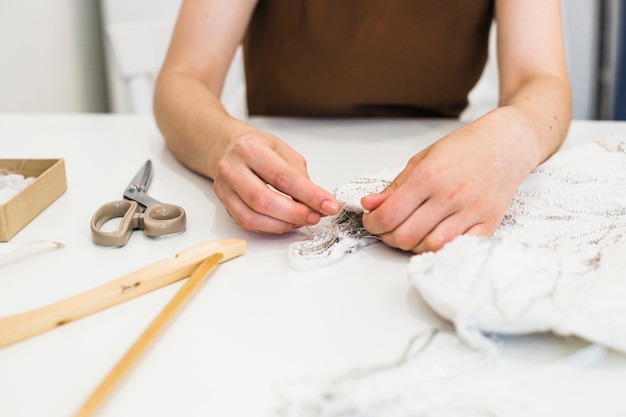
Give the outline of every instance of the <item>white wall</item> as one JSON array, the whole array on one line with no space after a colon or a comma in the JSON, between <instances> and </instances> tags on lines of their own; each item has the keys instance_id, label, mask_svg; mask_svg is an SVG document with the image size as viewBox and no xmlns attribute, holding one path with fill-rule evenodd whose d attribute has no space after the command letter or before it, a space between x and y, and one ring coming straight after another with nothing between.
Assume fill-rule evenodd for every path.
<instances>
[{"instance_id":1,"label":"white wall","mask_svg":"<svg viewBox=\"0 0 626 417\"><path fill-rule=\"evenodd\" d=\"M102 49L99 4L98 0L0 0L0 112L100 112L107 111L106 89Z\"/></svg>"},{"instance_id":2,"label":"white wall","mask_svg":"<svg viewBox=\"0 0 626 417\"><path fill-rule=\"evenodd\" d=\"M598 116L597 99L600 76L599 70L600 26L601 19L599 1L563 0L562 3L564 34L568 69L573 95L573 118L578 119L594 119Z\"/></svg>"},{"instance_id":3,"label":"white wall","mask_svg":"<svg viewBox=\"0 0 626 417\"><path fill-rule=\"evenodd\" d=\"M600 33L601 27L600 4L595 1L569 0L561 0L565 46L568 70L572 88L573 100L573 119L593 119L598 116L597 99L600 78L599 63ZM473 120L497 105L498 97L498 79L495 44L494 29L491 34L490 43L490 54L485 71L475 88L469 95L470 105L462 115L462 120Z\"/></svg>"},{"instance_id":4,"label":"white wall","mask_svg":"<svg viewBox=\"0 0 626 417\"><path fill-rule=\"evenodd\" d=\"M121 111L127 98L123 96L120 80L115 77L116 72L108 40L103 38L102 26L111 23L166 16L175 16L180 0L0 0L0 112L98 112L110 110ZM576 0L563 0L568 65L574 91L574 117L579 119L594 118L597 80L598 3ZM483 80L471 97L472 106L465 114L465 119L471 119L495 104L497 79L492 60ZM104 60L105 55L109 58L108 67ZM106 44L106 55L102 50Z\"/></svg>"}]
</instances>

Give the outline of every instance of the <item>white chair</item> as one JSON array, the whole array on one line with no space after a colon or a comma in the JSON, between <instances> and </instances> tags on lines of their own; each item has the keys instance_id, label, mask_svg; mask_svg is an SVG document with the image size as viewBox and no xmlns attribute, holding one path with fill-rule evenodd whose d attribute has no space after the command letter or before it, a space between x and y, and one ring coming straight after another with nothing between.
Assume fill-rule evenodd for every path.
<instances>
[{"instance_id":1,"label":"white chair","mask_svg":"<svg viewBox=\"0 0 626 417\"><path fill-rule=\"evenodd\" d=\"M165 57L180 4L180 0L102 0L102 14L109 89L110 107L113 112L124 113L152 114L152 103L155 81ZM226 108L235 115L245 115L245 85L243 71L241 47L239 48L225 82L221 98Z\"/></svg>"}]
</instances>

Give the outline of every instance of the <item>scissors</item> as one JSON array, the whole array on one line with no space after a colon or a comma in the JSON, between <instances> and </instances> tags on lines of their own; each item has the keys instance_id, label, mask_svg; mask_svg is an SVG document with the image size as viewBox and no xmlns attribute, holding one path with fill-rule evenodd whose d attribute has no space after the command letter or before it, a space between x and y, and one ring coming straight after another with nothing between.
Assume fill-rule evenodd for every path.
<instances>
[{"instance_id":1,"label":"scissors","mask_svg":"<svg viewBox=\"0 0 626 417\"><path fill-rule=\"evenodd\" d=\"M152 164L149 159L138 172L123 193L124 200L112 201L101 206L94 214L91 220L92 241L99 246L116 247L124 246L128 241L134 229L143 229L146 236L153 237L168 235L183 232L186 228L186 214L183 208L176 205L162 203L150 197L146 192L152 178ZM121 218L119 228L114 231L102 231L101 227L106 223L114 218Z\"/></svg>"}]
</instances>

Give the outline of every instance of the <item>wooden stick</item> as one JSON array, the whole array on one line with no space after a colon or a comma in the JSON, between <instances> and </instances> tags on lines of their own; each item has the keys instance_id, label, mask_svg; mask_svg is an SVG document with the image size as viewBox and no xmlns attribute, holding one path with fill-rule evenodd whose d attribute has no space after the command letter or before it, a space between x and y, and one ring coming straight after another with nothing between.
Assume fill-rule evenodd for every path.
<instances>
[{"instance_id":1,"label":"wooden stick","mask_svg":"<svg viewBox=\"0 0 626 417\"><path fill-rule=\"evenodd\" d=\"M222 259L223 255L219 253L211 256L201 263L188 280L180 289L146 329L92 394L75 415L75 417L87 417L92 415L113 390L160 332L180 308L206 279Z\"/></svg>"},{"instance_id":2,"label":"wooden stick","mask_svg":"<svg viewBox=\"0 0 626 417\"><path fill-rule=\"evenodd\" d=\"M98 287L50 305L31 311L0 319L0 348L58 327L86 316L129 300L172 283L189 276L198 265L209 256L215 253L222 253L223 257L219 262L225 261L241 255L245 251L246 241L238 239L222 239L210 241L196 245L179 253L172 259L165 259L152 264Z\"/></svg>"}]
</instances>

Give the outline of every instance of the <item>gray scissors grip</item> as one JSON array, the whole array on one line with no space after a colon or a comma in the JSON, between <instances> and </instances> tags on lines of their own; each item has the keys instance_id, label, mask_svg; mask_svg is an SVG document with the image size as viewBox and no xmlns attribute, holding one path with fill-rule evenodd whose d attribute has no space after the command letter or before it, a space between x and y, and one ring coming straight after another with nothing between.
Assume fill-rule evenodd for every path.
<instances>
[{"instance_id":1,"label":"gray scissors grip","mask_svg":"<svg viewBox=\"0 0 626 417\"><path fill-rule=\"evenodd\" d=\"M183 208L179 206L171 204L160 203L150 206L140 217L140 222L146 236L152 237L168 235L183 232L186 228L186 214Z\"/></svg>"},{"instance_id":2,"label":"gray scissors grip","mask_svg":"<svg viewBox=\"0 0 626 417\"><path fill-rule=\"evenodd\" d=\"M94 243L100 246L113 247L120 247L125 245L128 241L137 221L135 218L138 211L138 203L127 200L119 200L107 203L100 207L94 214L91 221L91 229L92 239ZM106 232L99 230L105 223L114 218L122 218L119 227L116 231Z\"/></svg>"}]
</instances>

